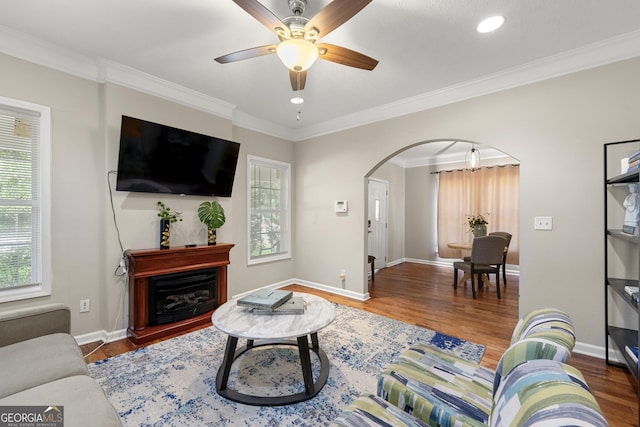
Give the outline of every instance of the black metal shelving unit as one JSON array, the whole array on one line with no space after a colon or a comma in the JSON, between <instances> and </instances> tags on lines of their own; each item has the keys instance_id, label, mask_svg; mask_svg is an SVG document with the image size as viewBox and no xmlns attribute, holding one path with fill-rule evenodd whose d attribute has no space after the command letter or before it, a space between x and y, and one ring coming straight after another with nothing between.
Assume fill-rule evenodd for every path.
<instances>
[{"instance_id":1,"label":"black metal shelving unit","mask_svg":"<svg viewBox=\"0 0 640 427\"><path fill-rule=\"evenodd\" d=\"M637 387L640 381L640 366L626 351L627 346L640 346L640 309L638 303L625 290L626 286L640 286L640 236L635 236L622 231L625 214L625 209L621 200L629 193L628 184L640 184L640 170L620 173L620 160L640 150L640 140L623 141L604 144L604 208L605 230L604 237L605 275L604 279L605 309L605 347L607 364L626 367L635 379ZM623 355L624 362L611 359L610 343ZM622 327L612 319L616 316L622 317L626 327ZM612 258L615 255L621 258L616 266L612 269ZM640 426L640 393L638 393L639 422ZM612 304L614 296L622 304ZM633 324L633 328L628 327Z\"/></svg>"}]
</instances>

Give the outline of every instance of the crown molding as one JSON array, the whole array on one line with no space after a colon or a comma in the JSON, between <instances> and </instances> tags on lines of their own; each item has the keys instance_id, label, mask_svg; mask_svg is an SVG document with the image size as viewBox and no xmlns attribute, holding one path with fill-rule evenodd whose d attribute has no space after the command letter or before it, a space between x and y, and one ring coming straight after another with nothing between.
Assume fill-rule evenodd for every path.
<instances>
[{"instance_id":1,"label":"crown molding","mask_svg":"<svg viewBox=\"0 0 640 427\"><path fill-rule=\"evenodd\" d=\"M0 25L0 52L17 58L83 78L89 80L98 81L99 75L99 65L97 60L71 50L14 30Z\"/></svg>"},{"instance_id":2,"label":"crown molding","mask_svg":"<svg viewBox=\"0 0 640 427\"><path fill-rule=\"evenodd\" d=\"M236 107L232 104L173 83L115 62L104 60L100 60L100 66L101 78L102 82L107 82L116 84L165 99L222 117L231 120L233 117L233 112Z\"/></svg>"},{"instance_id":3,"label":"crown molding","mask_svg":"<svg viewBox=\"0 0 640 427\"><path fill-rule=\"evenodd\" d=\"M480 78L383 105L294 131L294 141L299 141L340 131L453 103L557 77L640 56L640 30L632 32L525 64Z\"/></svg>"},{"instance_id":4,"label":"crown molding","mask_svg":"<svg viewBox=\"0 0 640 427\"><path fill-rule=\"evenodd\" d=\"M87 56L0 25L0 52L15 57L85 79L101 83L109 82L117 84L216 115L231 120L235 105L184 87L118 63L100 58Z\"/></svg>"},{"instance_id":5,"label":"crown molding","mask_svg":"<svg viewBox=\"0 0 640 427\"><path fill-rule=\"evenodd\" d=\"M233 112L233 118L232 122L234 126L237 126L251 130L268 135L280 138L289 141L293 141L294 134L290 128L283 127L262 119L260 119L236 109Z\"/></svg>"},{"instance_id":6,"label":"crown molding","mask_svg":"<svg viewBox=\"0 0 640 427\"><path fill-rule=\"evenodd\" d=\"M635 57L640 56L640 30L612 38L473 80L366 110L296 130L276 125L238 110L234 105L117 63L99 58L87 56L0 25L0 52L73 75L101 83L110 82L118 84L232 120L232 124L291 141L300 141L349 129L505 90Z\"/></svg>"}]
</instances>

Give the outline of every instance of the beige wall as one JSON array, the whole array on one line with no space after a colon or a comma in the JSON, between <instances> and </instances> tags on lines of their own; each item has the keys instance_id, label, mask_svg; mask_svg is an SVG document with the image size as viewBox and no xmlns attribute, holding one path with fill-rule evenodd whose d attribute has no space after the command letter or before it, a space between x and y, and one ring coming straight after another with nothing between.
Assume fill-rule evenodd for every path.
<instances>
[{"instance_id":1,"label":"beige wall","mask_svg":"<svg viewBox=\"0 0 640 427\"><path fill-rule=\"evenodd\" d=\"M602 184L602 147L604 142L636 138L640 131L637 113L640 109L640 86L636 83L640 70L640 58L626 61L370 125L304 141L297 146L298 192L296 210L298 217L296 258L305 258L317 253L324 254L318 263L296 264L296 274L312 281L338 286L334 278L341 267L354 272L346 284L347 290L363 294L366 289L365 177L382 161L404 147L420 142L439 139L463 139L491 145L521 161L521 243L520 312L537 307L552 305L568 310L575 322L579 341L598 346L604 345L603 315ZM335 218L326 207L336 198L350 199L350 212L347 218ZM533 216L553 215L554 230L550 232L533 231ZM344 171L339 177L334 170Z\"/></svg>"},{"instance_id":2,"label":"beige wall","mask_svg":"<svg viewBox=\"0 0 640 427\"><path fill-rule=\"evenodd\" d=\"M2 308L33 305L48 301L62 302L70 306L72 315L72 334L79 335L105 330L109 332L126 327L127 285L124 278L113 275L120 262L121 253L111 211L106 172L117 169L121 115L127 115L240 142L241 148L232 198L218 198L225 210L227 222L218 232L218 241L234 243L229 270L229 296L267 285L291 279L293 275L293 260L287 260L247 267L246 165L247 153L291 163L294 159L293 143L236 127L229 120L113 84L99 84L0 54L0 68L8 78L0 79L0 95L49 106L52 111L53 280L51 296L2 304ZM110 175L115 213L124 249L157 248L159 244L156 202L161 199L173 209L183 212L184 221L172 226L172 245L205 244L207 231L197 218L197 207L204 197L115 192L115 175ZM90 313L78 313L79 301L86 298L92 301Z\"/></svg>"},{"instance_id":3,"label":"beige wall","mask_svg":"<svg viewBox=\"0 0 640 427\"><path fill-rule=\"evenodd\" d=\"M437 176L431 173L435 168L431 166L425 166L406 169L406 176L406 240L405 253L407 258L415 260L422 260L437 261L436 252L437 248L435 231L437 224L436 218Z\"/></svg>"},{"instance_id":4,"label":"beige wall","mask_svg":"<svg viewBox=\"0 0 640 427\"><path fill-rule=\"evenodd\" d=\"M103 226L106 215L105 193L106 181L104 174L105 152L100 121L100 89L98 84L0 54L0 69L3 76L0 80L0 95L51 107L52 121L52 161L54 165L51 172L52 210L52 269L53 281L52 296L1 304L2 308L37 304L47 300L67 302L72 308L72 325L84 325L76 330L92 331L103 328L106 307L97 302L102 300L104 288L103 278L108 267L104 259ZM78 314L79 300L90 297L95 303L89 316Z\"/></svg>"}]
</instances>

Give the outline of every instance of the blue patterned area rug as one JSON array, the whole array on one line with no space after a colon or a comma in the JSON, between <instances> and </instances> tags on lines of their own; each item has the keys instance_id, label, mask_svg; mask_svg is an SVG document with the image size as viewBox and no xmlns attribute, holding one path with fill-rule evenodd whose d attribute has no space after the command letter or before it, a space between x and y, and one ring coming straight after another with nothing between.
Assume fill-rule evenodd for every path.
<instances>
[{"instance_id":1,"label":"blue patterned area rug","mask_svg":"<svg viewBox=\"0 0 640 427\"><path fill-rule=\"evenodd\" d=\"M325 386L317 396L304 402L280 407L259 407L236 403L220 397L215 390L215 377L221 362L226 342L226 335L211 327L88 365L90 375L97 380L120 415L125 426L316 426L329 425L351 401L364 392L376 393L376 378L379 372L403 350L415 343L428 343L469 360L479 362L485 350L484 346L363 311L336 304L336 321L318 333L320 346L326 353L331 365L329 377ZM235 361L228 384L230 388L259 395L281 395L303 391L302 377L297 348L288 346L271 346L252 350ZM312 361L314 376L319 373L319 362L313 353ZM245 340L239 340L239 345L245 345Z\"/></svg>"}]
</instances>

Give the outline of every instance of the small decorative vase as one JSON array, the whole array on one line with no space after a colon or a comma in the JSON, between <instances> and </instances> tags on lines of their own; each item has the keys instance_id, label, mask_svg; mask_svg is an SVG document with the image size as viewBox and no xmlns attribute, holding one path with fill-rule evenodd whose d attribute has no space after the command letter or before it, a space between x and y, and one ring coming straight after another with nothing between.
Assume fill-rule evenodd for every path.
<instances>
[{"instance_id":1,"label":"small decorative vase","mask_svg":"<svg viewBox=\"0 0 640 427\"><path fill-rule=\"evenodd\" d=\"M210 245L216 245L216 229L208 228L207 231L207 244Z\"/></svg>"},{"instance_id":2,"label":"small decorative vase","mask_svg":"<svg viewBox=\"0 0 640 427\"><path fill-rule=\"evenodd\" d=\"M161 220L160 223L160 249L169 249L170 247L170 221L168 220Z\"/></svg>"},{"instance_id":3,"label":"small decorative vase","mask_svg":"<svg viewBox=\"0 0 640 427\"><path fill-rule=\"evenodd\" d=\"M475 237L479 237L486 236L487 234L487 229L486 224L482 224L474 226L473 231L474 238Z\"/></svg>"}]
</instances>

